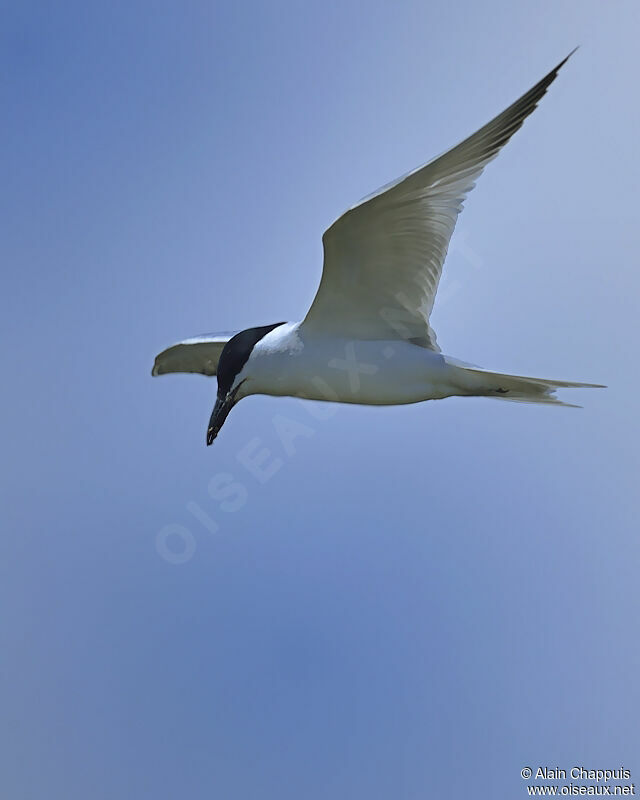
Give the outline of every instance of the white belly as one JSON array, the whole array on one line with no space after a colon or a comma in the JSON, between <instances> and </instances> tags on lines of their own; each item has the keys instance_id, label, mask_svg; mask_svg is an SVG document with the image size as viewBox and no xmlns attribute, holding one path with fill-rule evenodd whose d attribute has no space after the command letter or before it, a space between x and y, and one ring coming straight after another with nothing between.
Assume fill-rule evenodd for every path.
<instances>
[{"instance_id":1,"label":"white belly","mask_svg":"<svg viewBox=\"0 0 640 800\"><path fill-rule=\"evenodd\" d=\"M274 330L257 344L243 371L246 380L241 390L241 396L252 394L301 397L310 399L374 405L390 405L411 403L448 396L459 393L452 380L455 369L448 365L439 354L405 341L360 341L311 337L300 331L298 325L288 325Z\"/></svg>"}]
</instances>

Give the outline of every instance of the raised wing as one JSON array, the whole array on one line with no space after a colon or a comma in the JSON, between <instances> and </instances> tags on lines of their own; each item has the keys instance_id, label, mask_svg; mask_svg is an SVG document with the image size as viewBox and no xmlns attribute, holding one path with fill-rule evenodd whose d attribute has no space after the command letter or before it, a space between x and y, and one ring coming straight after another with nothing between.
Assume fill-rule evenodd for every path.
<instances>
[{"instance_id":1,"label":"raised wing","mask_svg":"<svg viewBox=\"0 0 640 800\"><path fill-rule=\"evenodd\" d=\"M234 331L215 334L207 334L182 341L166 349L156 356L152 372L153 376L171 373L198 373L210 376L216 375L219 358L226 343L234 336Z\"/></svg>"},{"instance_id":2,"label":"raised wing","mask_svg":"<svg viewBox=\"0 0 640 800\"><path fill-rule=\"evenodd\" d=\"M343 214L323 235L324 261L321 283L303 325L307 328L360 339L404 339L438 350L429 319L451 236L464 200L488 162L492 160L535 108L568 57L518 100L473 135L434 160L377 191Z\"/></svg>"}]
</instances>

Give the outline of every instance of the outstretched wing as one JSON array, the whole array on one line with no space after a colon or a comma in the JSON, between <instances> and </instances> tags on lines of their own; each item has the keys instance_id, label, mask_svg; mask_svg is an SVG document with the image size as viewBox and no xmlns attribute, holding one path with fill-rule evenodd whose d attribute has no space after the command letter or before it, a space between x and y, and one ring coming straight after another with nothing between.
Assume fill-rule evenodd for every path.
<instances>
[{"instance_id":1,"label":"outstretched wing","mask_svg":"<svg viewBox=\"0 0 640 800\"><path fill-rule=\"evenodd\" d=\"M207 334L182 341L166 349L156 356L152 372L153 376L171 373L198 373L210 376L216 375L220 355L226 343L234 336L234 331L214 334Z\"/></svg>"},{"instance_id":2,"label":"outstretched wing","mask_svg":"<svg viewBox=\"0 0 640 800\"><path fill-rule=\"evenodd\" d=\"M324 261L321 283L303 325L307 328L360 339L406 339L427 347L438 349L429 320L450 239L465 198L486 166L519 128L544 95L568 56L527 93L473 135L434 160L370 195L338 219L323 235Z\"/></svg>"}]
</instances>

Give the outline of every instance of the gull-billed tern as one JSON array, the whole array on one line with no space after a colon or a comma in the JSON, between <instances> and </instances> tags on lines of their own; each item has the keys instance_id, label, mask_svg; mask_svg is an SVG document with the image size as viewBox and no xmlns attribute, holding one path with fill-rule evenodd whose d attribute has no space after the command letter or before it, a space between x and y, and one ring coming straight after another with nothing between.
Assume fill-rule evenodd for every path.
<instances>
[{"instance_id":1,"label":"gull-billed tern","mask_svg":"<svg viewBox=\"0 0 640 800\"><path fill-rule=\"evenodd\" d=\"M303 322L282 322L232 333L206 335L182 341L157 355L152 375L183 372L217 375L217 397L205 436L208 446L214 441L233 406L244 397L259 394L371 405L407 404L453 396L480 396L512 401L566 405L555 397L555 389L594 387L598 385L500 374L469 366L440 353L429 319L452 232L466 196L483 170L536 107L568 57L523 96L470 137L433 160L366 197L336 220L323 235L324 259L321 283Z\"/></svg>"}]
</instances>

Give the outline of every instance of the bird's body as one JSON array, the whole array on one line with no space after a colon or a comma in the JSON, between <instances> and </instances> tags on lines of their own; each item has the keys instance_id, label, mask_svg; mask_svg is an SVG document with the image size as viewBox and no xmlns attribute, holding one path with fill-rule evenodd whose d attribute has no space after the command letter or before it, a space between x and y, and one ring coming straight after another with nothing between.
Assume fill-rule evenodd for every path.
<instances>
[{"instance_id":1,"label":"bird's body","mask_svg":"<svg viewBox=\"0 0 640 800\"><path fill-rule=\"evenodd\" d=\"M245 381L239 390L238 397L256 394L299 397L308 399L372 405L391 405L412 403L459 394L454 383L455 367L449 367L440 353L405 341L391 340L360 340L308 335L303 323L290 323L275 328L256 344L239 378Z\"/></svg>"},{"instance_id":2,"label":"bird's body","mask_svg":"<svg viewBox=\"0 0 640 800\"><path fill-rule=\"evenodd\" d=\"M450 238L465 198L484 168L536 107L567 58L536 85L477 132L441 156L370 195L337 219L323 235L325 257L321 283L308 313L301 322L272 324L231 334L215 334L187 340L165 350L156 358L153 373L196 372L219 377L217 398L207 432L207 443L211 445L234 404L247 395L258 394L371 405L400 405L453 396L482 396L521 402L564 404L554 396L555 389L590 387L594 385L507 375L470 367L441 354L429 320Z\"/></svg>"},{"instance_id":3,"label":"bird's body","mask_svg":"<svg viewBox=\"0 0 640 800\"><path fill-rule=\"evenodd\" d=\"M556 388L582 387L589 385L493 373L463 364L452 358L428 348L403 340L365 340L308 334L303 322L280 324L264 336L253 348L246 364L237 375L236 383L240 385L236 399L256 394L297 397L311 400L370 405L401 405L454 396L483 396L522 401L562 403L549 394Z\"/></svg>"}]
</instances>

